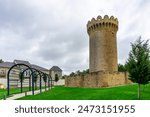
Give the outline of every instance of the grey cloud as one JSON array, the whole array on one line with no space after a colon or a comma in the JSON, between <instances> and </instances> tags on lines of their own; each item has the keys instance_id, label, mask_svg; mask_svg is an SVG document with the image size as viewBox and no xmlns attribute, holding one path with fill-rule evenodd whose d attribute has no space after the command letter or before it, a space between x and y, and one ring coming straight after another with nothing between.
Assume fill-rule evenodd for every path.
<instances>
[{"instance_id":1,"label":"grey cloud","mask_svg":"<svg viewBox=\"0 0 150 117\"><path fill-rule=\"evenodd\" d=\"M32 63L40 65L49 68L53 65L58 65L67 73L80 69L84 69L88 68L88 45L89 39L86 30L86 25L87 21L93 17L97 17L97 15L113 15L119 19L118 44L118 58L123 64L126 59L130 50L130 42L132 42L141 34L150 37L149 30L149 16L150 8L147 6L150 4L149 0L144 1L140 0L125 0L127 1L115 0L117 1L112 0L108 3L107 1L103 0L82 0L84 1L78 0L75 1L65 0L62 1L58 0L53 1L51 0L0 0L0 56L6 61L11 61L14 59L23 59L28 60ZM139 17L143 17L142 19Z\"/></svg>"},{"instance_id":2,"label":"grey cloud","mask_svg":"<svg viewBox=\"0 0 150 117\"><path fill-rule=\"evenodd\" d=\"M35 52L36 54L37 52L37 56L41 56L42 59L47 61L51 61L53 64L57 64L61 65L67 70L80 69L80 68L85 65L80 64L82 63L80 62L87 58L83 56L86 54L87 56L87 52L88 40L83 34L81 30L81 32L76 30L72 35L72 33L66 34L65 35L60 33L61 34L56 34L58 35L54 38L50 39L51 38L44 40L41 44L40 42L39 48L40 49ZM66 64L69 68L65 68ZM78 66L77 68L75 67Z\"/></svg>"}]
</instances>

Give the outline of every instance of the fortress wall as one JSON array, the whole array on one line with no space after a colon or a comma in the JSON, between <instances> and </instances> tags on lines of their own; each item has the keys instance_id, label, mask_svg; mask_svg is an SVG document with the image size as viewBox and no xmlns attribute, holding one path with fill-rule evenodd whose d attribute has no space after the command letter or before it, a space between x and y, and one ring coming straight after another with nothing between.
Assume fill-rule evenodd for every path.
<instances>
[{"instance_id":1,"label":"fortress wall","mask_svg":"<svg viewBox=\"0 0 150 117\"><path fill-rule=\"evenodd\" d=\"M69 77L65 78L65 86L70 87L83 87L83 77L81 76L72 76L74 77Z\"/></svg>"},{"instance_id":2,"label":"fortress wall","mask_svg":"<svg viewBox=\"0 0 150 117\"><path fill-rule=\"evenodd\" d=\"M114 86L126 84L126 80L127 78L125 74L126 73L119 72L115 72L117 73L107 74L108 76L107 75L108 82L108 86Z\"/></svg>"},{"instance_id":3,"label":"fortress wall","mask_svg":"<svg viewBox=\"0 0 150 117\"><path fill-rule=\"evenodd\" d=\"M98 84L97 79L97 74L88 74L84 76L83 87L91 87L92 88L97 87L97 82Z\"/></svg>"},{"instance_id":4,"label":"fortress wall","mask_svg":"<svg viewBox=\"0 0 150 117\"><path fill-rule=\"evenodd\" d=\"M106 15L102 18L103 17L99 16L95 19L96 18L92 18L91 21L88 21L87 26L87 32L89 36L89 64L90 62L89 67L90 74L88 74L84 76L79 76L67 77L65 86L74 87L107 87L116 86L120 85L131 84L131 81L128 80L127 73L123 72L118 72L117 48L117 39L118 23L118 19L113 17L114 16L108 17L110 16Z\"/></svg>"},{"instance_id":5,"label":"fortress wall","mask_svg":"<svg viewBox=\"0 0 150 117\"><path fill-rule=\"evenodd\" d=\"M65 86L68 87L87 87L91 88L104 87L109 87L121 85L129 84L133 83L129 80L128 81L127 74L123 72L96 72L94 73L88 74L84 76L79 76L69 77L65 78Z\"/></svg>"}]
</instances>

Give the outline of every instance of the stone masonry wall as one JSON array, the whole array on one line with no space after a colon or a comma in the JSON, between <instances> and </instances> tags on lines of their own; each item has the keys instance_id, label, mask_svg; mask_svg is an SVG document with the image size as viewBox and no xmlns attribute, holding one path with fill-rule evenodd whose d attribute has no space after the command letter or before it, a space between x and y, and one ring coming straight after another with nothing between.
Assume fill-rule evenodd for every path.
<instances>
[{"instance_id":1,"label":"stone masonry wall","mask_svg":"<svg viewBox=\"0 0 150 117\"><path fill-rule=\"evenodd\" d=\"M113 72L114 71L118 71L117 52L117 36L118 26L118 22L117 18L112 17L114 16L109 17L108 15L105 15L103 18L100 16L99 15L96 19L94 18L93 17L91 21L88 21L87 26L87 30L89 37L89 69L90 73L94 72L103 71L109 71Z\"/></svg>"},{"instance_id":2,"label":"stone masonry wall","mask_svg":"<svg viewBox=\"0 0 150 117\"><path fill-rule=\"evenodd\" d=\"M69 77L65 78L65 86L68 87L88 87L92 88L101 87L108 87L120 85L131 84L132 82L128 80L127 75L127 73L123 72L93 72L95 73L88 74L84 76L77 76Z\"/></svg>"}]
</instances>

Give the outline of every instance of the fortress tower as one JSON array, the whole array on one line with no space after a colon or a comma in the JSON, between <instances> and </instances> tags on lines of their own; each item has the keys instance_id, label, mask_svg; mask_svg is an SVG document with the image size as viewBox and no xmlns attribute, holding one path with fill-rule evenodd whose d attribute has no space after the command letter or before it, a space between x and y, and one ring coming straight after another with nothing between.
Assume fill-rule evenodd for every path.
<instances>
[{"instance_id":1,"label":"fortress tower","mask_svg":"<svg viewBox=\"0 0 150 117\"><path fill-rule=\"evenodd\" d=\"M89 37L89 47L90 45L89 50L90 48L89 55L90 62L89 69L90 67L90 72L105 71L113 72L118 71L117 58L117 38L116 36L118 28L118 20L112 16L109 19L108 15L105 15L103 19L101 16L96 17L98 18L97 19L93 18L92 19L90 22L89 20L87 26L87 30Z\"/></svg>"},{"instance_id":2,"label":"fortress tower","mask_svg":"<svg viewBox=\"0 0 150 117\"><path fill-rule=\"evenodd\" d=\"M97 19L93 18L92 19L90 22L89 20L87 26L87 30L89 37L89 51L90 49L89 55L90 63L89 67L90 73L88 74L83 75L69 76L65 78L65 86L68 87L92 87L90 88L97 87L106 87L117 86L121 85L132 84L132 83L129 79L128 81L128 76L126 72L118 72L117 57L117 39L116 35L118 30L118 22L117 18L112 17L114 16L108 17L106 14L103 18L100 16L97 17Z\"/></svg>"}]
</instances>

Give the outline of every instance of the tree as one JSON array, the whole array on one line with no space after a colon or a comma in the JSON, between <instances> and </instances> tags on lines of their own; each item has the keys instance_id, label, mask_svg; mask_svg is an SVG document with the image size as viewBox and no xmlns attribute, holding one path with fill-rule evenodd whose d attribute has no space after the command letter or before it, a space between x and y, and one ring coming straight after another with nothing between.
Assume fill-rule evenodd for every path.
<instances>
[{"instance_id":1,"label":"tree","mask_svg":"<svg viewBox=\"0 0 150 117\"><path fill-rule=\"evenodd\" d=\"M43 79L45 83L47 82L47 78L46 74L43 74Z\"/></svg>"},{"instance_id":2,"label":"tree","mask_svg":"<svg viewBox=\"0 0 150 117\"><path fill-rule=\"evenodd\" d=\"M118 65L118 71L121 72L125 72L126 70L125 65L119 64Z\"/></svg>"},{"instance_id":3,"label":"tree","mask_svg":"<svg viewBox=\"0 0 150 117\"><path fill-rule=\"evenodd\" d=\"M33 75L33 79L35 83L35 91L37 88L37 82L38 76L36 72L34 72Z\"/></svg>"},{"instance_id":4,"label":"tree","mask_svg":"<svg viewBox=\"0 0 150 117\"><path fill-rule=\"evenodd\" d=\"M77 70L76 73L76 75L81 75L81 74L80 70Z\"/></svg>"},{"instance_id":5,"label":"tree","mask_svg":"<svg viewBox=\"0 0 150 117\"><path fill-rule=\"evenodd\" d=\"M48 79L46 74L43 74L43 79L45 83L45 92L46 90L46 83Z\"/></svg>"},{"instance_id":6,"label":"tree","mask_svg":"<svg viewBox=\"0 0 150 117\"><path fill-rule=\"evenodd\" d=\"M19 73L20 82L23 82L25 78L24 75L24 73L23 75L21 71ZM22 74L22 76L20 75Z\"/></svg>"},{"instance_id":7,"label":"tree","mask_svg":"<svg viewBox=\"0 0 150 117\"><path fill-rule=\"evenodd\" d=\"M87 74L89 74L89 69L85 69L87 70L83 70L81 73L82 77L83 76Z\"/></svg>"},{"instance_id":8,"label":"tree","mask_svg":"<svg viewBox=\"0 0 150 117\"><path fill-rule=\"evenodd\" d=\"M69 76L75 76L75 73L73 71L72 74L71 72Z\"/></svg>"},{"instance_id":9,"label":"tree","mask_svg":"<svg viewBox=\"0 0 150 117\"><path fill-rule=\"evenodd\" d=\"M129 56L129 57L126 63L127 65L127 69L129 73L129 78L132 82L137 83L138 83L138 99L140 99L140 85L142 84L144 85L148 83L150 79L150 67L149 54L150 50L148 46L148 40L146 41L142 41L140 36L139 39L134 42L136 43L131 43L132 50L130 51Z\"/></svg>"},{"instance_id":10,"label":"tree","mask_svg":"<svg viewBox=\"0 0 150 117\"><path fill-rule=\"evenodd\" d=\"M55 82L58 82L59 79L58 74L55 74Z\"/></svg>"},{"instance_id":11,"label":"tree","mask_svg":"<svg viewBox=\"0 0 150 117\"><path fill-rule=\"evenodd\" d=\"M66 75L65 75L61 77L63 78L61 79L64 79L68 76Z\"/></svg>"},{"instance_id":12,"label":"tree","mask_svg":"<svg viewBox=\"0 0 150 117\"><path fill-rule=\"evenodd\" d=\"M83 76L87 74L89 74L89 69L87 69L82 71L78 70L74 73L75 72L70 73L69 77L70 76L71 77L78 76L82 75Z\"/></svg>"},{"instance_id":13,"label":"tree","mask_svg":"<svg viewBox=\"0 0 150 117\"><path fill-rule=\"evenodd\" d=\"M23 90L23 84L24 78L25 80L24 74L22 74L21 70L19 73L19 77L21 85L21 94Z\"/></svg>"},{"instance_id":14,"label":"tree","mask_svg":"<svg viewBox=\"0 0 150 117\"><path fill-rule=\"evenodd\" d=\"M89 69L84 70L86 71L86 74L89 74Z\"/></svg>"},{"instance_id":15,"label":"tree","mask_svg":"<svg viewBox=\"0 0 150 117\"><path fill-rule=\"evenodd\" d=\"M1 58L0 61L0 63L3 63L4 62Z\"/></svg>"}]
</instances>

